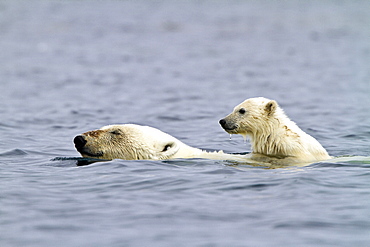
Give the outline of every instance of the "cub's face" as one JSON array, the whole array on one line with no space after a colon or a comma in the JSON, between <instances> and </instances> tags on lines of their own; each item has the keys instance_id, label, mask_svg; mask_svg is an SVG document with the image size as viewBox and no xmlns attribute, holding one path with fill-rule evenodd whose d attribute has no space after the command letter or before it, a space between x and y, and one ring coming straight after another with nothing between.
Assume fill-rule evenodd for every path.
<instances>
[{"instance_id":1,"label":"cub's face","mask_svg":"<svg viewBox=\"0 0 370 247\"><path fill-rule=\"evenodd\" d=\"M265 98L252 98L243 102L234 108L233 112L224 118L219 121L220 124L225 131L230 134L240 134L246 136L256 132L259 129L267 127L270 117L274 114L277 107L277 103L273 100L269 100Z\"/></svg>"},{"instance_id":2,"label":"cub's face","mask_svg":"<svg viewBox=\"0 0 370 247\"><path fill-rule=\"evenodd\" d=\"M150 127L131 124L125 124L123 125L111 125L103 127L99 130L89 131L75 137L74 140L75 146L78 152L80 152L83 157L106 159L110 160L113 159L138 160L143 159L167 159L174 155L179 150L178 143L179 141L175 138L157 129Z\"/></svg>"}]
</instances>

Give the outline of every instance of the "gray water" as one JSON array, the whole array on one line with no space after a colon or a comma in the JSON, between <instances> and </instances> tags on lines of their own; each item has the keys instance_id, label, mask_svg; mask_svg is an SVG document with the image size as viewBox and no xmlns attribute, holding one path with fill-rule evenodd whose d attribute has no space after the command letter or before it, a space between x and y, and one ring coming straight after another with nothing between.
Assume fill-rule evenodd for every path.
<instances>
[{"instance_id":1,"label":"gray water","mask_svg":"<svg viewBox=\"0 0 370 247\"><path fill-rule=\"evenodd\" d=\"M233 107L249 97L262 96L277 100L286 112L303 130L317 138L332 156L370 156L370 1L197 1L0 1L0 246L283 246L370 246L370 162L366 158L351 162L319 163L307 166L272 169L228 162L198 159L161 161L132 161L116 160L77 167L75 157L80 157L72 142L75 135L113 123L134 123L156 127L195 147L234 153L250 152L250 145L240 136L229 137L218 124L218 120L232 111Z\"/></svg>"}]
</instances>

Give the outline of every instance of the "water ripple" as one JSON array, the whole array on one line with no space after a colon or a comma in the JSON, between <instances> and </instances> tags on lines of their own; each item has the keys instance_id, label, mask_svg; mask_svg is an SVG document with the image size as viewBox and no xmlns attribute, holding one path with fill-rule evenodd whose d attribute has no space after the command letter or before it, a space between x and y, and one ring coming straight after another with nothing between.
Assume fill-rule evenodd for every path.
<instances>
[{"instance_id":1,"label":"water ripple","mask_svg":"<svg viewBox=\"0 0 370 247\"><path fill-rule=\"evenodd\" d=\"M0 152L0 156L24 156L28 154L27 152L21 149L14 149L12 150L1 153Z\"/></svg>"}]
</instances>

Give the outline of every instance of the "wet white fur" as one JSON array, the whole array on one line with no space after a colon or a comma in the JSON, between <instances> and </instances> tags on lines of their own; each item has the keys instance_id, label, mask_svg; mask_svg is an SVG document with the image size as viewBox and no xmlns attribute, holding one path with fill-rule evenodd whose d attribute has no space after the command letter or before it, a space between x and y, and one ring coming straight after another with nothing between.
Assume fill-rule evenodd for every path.
<instances>
[{"instance_id":1,"label":"wet white fur","mask_svg":"<svg viewBox=\"0 0 370 247\"><path fill-rule=\"evenodd\" d=\"M284 112L279 106L276 101L259 97L249 99L236 106L231 114L224 118L228 125L236 128L234 130L225 130L231 134L240 134L250 139L253 151L251 158L257 160L270 162L270 158L275 158L284 162L313 162L330 159L330 157L327 152L317 140L303 131L292 121L286 116ZM247 112L240 114L242 107Z\"/></svg>"},{"instance_id":2,"label":"wet white fur","mask_svg":"<svg viewBox=\"0 0 370 247\"><path fill-rule=\"evenodd\" d=\"M172 136L157 129L152 127L133 124L123 124L121 125L111 125L105 126L98 130L94 131L90 131L83 134L87 142L84 148L87 153L80 153L85 157L90 157L110 160L111 159L140 160L144 159L153 160L159 160L181 158L201 158L223 160L241 160L245 161L245 156L226 154L221 151L217 152L207 152L200 149L189 146ZM100 156L95 156L100 154Z\"/></svg>"}]
</instances>

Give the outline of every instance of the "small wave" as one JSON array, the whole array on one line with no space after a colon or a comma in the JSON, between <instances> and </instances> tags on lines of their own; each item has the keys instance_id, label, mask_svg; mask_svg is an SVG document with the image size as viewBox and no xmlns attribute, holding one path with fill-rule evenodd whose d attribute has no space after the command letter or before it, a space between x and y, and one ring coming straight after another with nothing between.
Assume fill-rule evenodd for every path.
<instances>
[{"instance_id":1,"label":"small wave","mask_svg":"<svg viewBox=\"0 0 370 247\"><path fill-rule=\"evenodd\" d=\"M333 223L321 221L307 221L303 222L287 222L279 223L274 226L274 228L314 228L330 228L337 225Z\"/></svg>"},{"instance_id":2,"label":"small wave","mask_svg":"<svg viewBox=\"0 0 370 247\"><path fill-rule=\"evenodd\" d=\"M18 156L25 155L29 154L25 151L21 149L14 149L12 150L1 153L0 152L0 156Z\"/></svg>"},{"instance_id":3,"label":"small wave","mask_svg":"<svg viewBox=\"0 0 370 247\"><path fill-rule=\"evenodd\" d=\"M353 167L370 168L370 157L360 156L342 156L340 157L336 157L330 160L317 163L311 165L311 166L316 167Z\"/></svg>"},{"instance_id":4,"label":"small wave","mask_svg":"<svg viewBox=\"0 0 370 247\"><path fill-rule=\"evenodd\" d=\"M183 121L183 119L181 117L177 116L169 116L161 115L163 116L158 116L157 119L164 121Z\"/></svg>"},{"instance_id":5,"label":"small wave","mask_svg":"<svg viewBox=\"0 0 370 247\"><path fill-rule=\"evenodd\" d=\"M252 190L261 191L267 188L273 186L277 186L281 184L279 183L257 183L253 184L243 184L245 185L235 184L231 185L220 188L220 190L225 191L245 190Z\"/></svg>"},{"instance_id":6,"label":"small wave","mask_svg":"<svg viewBox=\"0 0 370 247\"><path fill-rule=\"evenodd\" d=\"M0 122L0 128L4 128L2 129L9 128L15 128L16 126L4 123Z\"/></svg>"}]
</instances>

